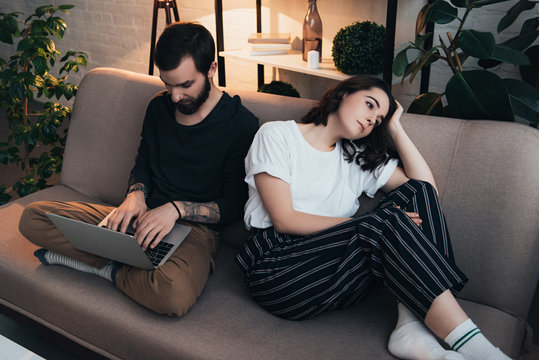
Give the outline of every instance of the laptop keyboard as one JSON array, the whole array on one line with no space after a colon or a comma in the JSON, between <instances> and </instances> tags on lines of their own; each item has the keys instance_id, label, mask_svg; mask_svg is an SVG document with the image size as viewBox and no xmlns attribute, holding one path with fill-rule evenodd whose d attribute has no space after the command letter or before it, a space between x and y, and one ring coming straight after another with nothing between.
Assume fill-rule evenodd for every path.
<instances>
[{"instance_id":1,"label":"laptop keyboard","mask_svg":"<svg viewBox=\"0 0 539 360\"><path fill-rule=\"evenodd\" d=\"M170 250L173 246L173 244L166 242L161 241L156 247L152 249L149 246L145 251L145 253L148 257L151 262L154 266L158 266L161 261L164 257Z\"/></svg>"}]
</instances>

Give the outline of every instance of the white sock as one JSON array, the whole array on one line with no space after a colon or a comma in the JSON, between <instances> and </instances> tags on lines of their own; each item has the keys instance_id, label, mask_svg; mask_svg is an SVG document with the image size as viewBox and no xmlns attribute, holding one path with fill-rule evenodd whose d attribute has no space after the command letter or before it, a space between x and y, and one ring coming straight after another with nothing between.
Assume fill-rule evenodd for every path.
<instances>
[{"instance_id":1,"label":"white sock","mask_svg":"<svg viewBox=\"0 0 539 360\"><path fill-rule=\"evenodd\" d=\"M399 358L415 360L465 360L462 356L456 352L444 349L439 343L436 338L416 316L407 308L402 303L398 303L398 322L389 339L388 348L391 354Z\"/></svg>"},{"instance_id":2,"label":"white sock","mask_svg":"<svg viewBox=\"0 0 539 360\"><path fill-rule=\"evenodd\" d=\"M115 264L106 264L100 269L93 267L82 262L58 253L51 251L43 249L38 249L34 254L42 263L47 264L56 264L61 265L80 271L100 276L112 282L112 274Z\"/></svg>"},{"instance_id":3,"label":"white sock","mask_svg":"<svg viewBox=\"0 0 539 360\"><path fill-rule=\"evenodd\" d=\"M495 360L511 360L501 350L488 341L471 319L467 319L453 330L451 332L444 340L455 351L463 355L466 360L480 360L484 359Z\"/></svg>"}]
</instances>

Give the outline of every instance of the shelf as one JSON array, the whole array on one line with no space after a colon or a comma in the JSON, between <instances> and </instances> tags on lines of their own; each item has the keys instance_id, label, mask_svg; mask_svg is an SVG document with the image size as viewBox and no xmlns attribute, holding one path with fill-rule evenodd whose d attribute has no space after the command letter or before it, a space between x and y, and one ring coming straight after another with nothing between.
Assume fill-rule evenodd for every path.
<instances>
[{"instance_id":1,"label":"shelf","mask_svg":"<svg viewBox=\"0 0 539 360\"><path fill-rule=\"evenodd\" d=\"M223 51L219 52L219 56L239 59L257 63L258 64L267 65L288 70L307 74L341 81L351 77L337 70L336 69L332 60L330 59L322 59L318 69L312 69L308 68L307 63L302 60L302 56L300 51L291 51L287 54L271 55L248 55L248 52L243 50L233 50L229 51Z\"/></svg>"},{"instance_id":2,"label":"shelf","mask_svg":"<svg viewBox=\"0 0 539 360\"><path fill-rule=\"evenodd\" d=\"M348 75L341 72L336 69L332 59L322 59L318 69L312 69L308 68L307 63L302 60L302 56L300 51L290 51L286 54L270 55L261 55L257 56L249 55L247 51L243 50L232 50L230 51L223 51L219 52L219 56L226 58L232 58L244 60L256 63L260 65L265 65L288 70L320 77L332 79L340 81L350 78L353 75ZM393 85L400 83L400 79L395 76L391 79ZM375 75L382 78L382 73Z\"/></svg>"},{"instance_id":3,"label":"shelf","mask_svg":"<svg viewBox=\"0 0 539 360\"><path fill-rule=\"evenodd\" d=\"M258 86L264 85L264 73L263 64L265 64L290 70L320 76L326 71L329 76L326 77L338 80L342 80L350 77L335 70L331 60L325 61L323 60L321 64L324 68L316 69L308 69L305 63L300 66L301 57L293 68L287 68L286 66L293 64L294 59L280 66L282 59L277 59L279 63L268 63L277 57L281 57L284 55L262 56L249 56L246 52L236 51L224 51L223 26L223 8L222 4L223 0L214 0L215 15L216 23L216 37L218 56L217 55L218 73L218 82L219 86L226 86L224 57L228 56L256 62L258 62ZM392 75L392 64L394 55L396 20L398 0L387 0L386 19L386 35L384 49L384 68L382 76L387 83L396 83ZM256 32L262 32L261 15L261 7L262 0L256 0ZM430 4L435 0L428 0ZM333 75L338 76L339 73L341 77L333 77Z\"/></svg>"}]
</instances>

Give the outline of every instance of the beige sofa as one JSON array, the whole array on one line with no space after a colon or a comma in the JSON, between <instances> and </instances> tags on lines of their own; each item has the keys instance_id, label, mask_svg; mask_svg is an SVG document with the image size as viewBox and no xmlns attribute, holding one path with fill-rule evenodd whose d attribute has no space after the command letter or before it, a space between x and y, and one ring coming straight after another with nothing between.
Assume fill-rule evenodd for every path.
<instances>
[{"instance_id":1,"label":"beige sofa","mask_svg":"<svg viewBox=\"0 0 539 360\"><path fill-rule=\"evenodd\" d=\"M246 234L240 223L226 229L216 262L216 268L198 302L185 317L173 318L154 314L114 289L109 281L63 267L41 265L32 254L36 248L24 239L17 229L19 217L25 205L36 200L78 200L119 204L124 194L130 169L133 165L146 106L153 94L164 87L158 78L109 68L91 70L82 81L75 103L65 155L61 184L0 207L0 308L2 312L59 339L65 346L74 346L82 356L90 358L137 359L392 359L385 346L396 319L394 301L387 291L381 289L365 302L346 310L329 313L309 321L295 322L279 319L265 312L250 299L233 259ZM538 278L539 229L539 130L511 123L449 119L404 114L403 124L433 169L451 232L457 263L470 279L459 301L483 331L495 344L515 358L522 354L532 330L525 323ZM229 91L241 96L244 104L263 121L297 119L312 105L312 101L251 92Z\"/></svg>"}]
</instances>

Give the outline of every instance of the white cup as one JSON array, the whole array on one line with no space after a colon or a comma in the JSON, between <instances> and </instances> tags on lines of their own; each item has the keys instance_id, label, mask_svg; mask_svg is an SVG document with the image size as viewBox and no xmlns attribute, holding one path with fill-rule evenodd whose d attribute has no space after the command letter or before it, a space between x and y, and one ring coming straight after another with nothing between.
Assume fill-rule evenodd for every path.
<instances>
[{"instance_id":1,"label":"white cup","mask_svg":"<svg viewBox=\"0 0 539 360\"><path fill-rule=\"evenodd\" d=\"M313 69L317 69L319 64L319 52L316 50L310 50L308 53L307 60L308 58L308 68Z\"/></svg>"}]
</instances>

